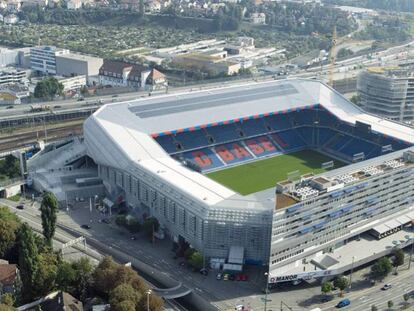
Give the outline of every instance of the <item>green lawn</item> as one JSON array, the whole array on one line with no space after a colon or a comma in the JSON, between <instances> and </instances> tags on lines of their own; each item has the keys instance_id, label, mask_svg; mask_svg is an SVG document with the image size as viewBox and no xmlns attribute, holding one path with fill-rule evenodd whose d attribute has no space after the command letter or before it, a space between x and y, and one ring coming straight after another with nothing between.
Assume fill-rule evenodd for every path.
<instances>
[{"instance_id":1,"label":"green lawn","mask_svg":"<svg viewBox=\"0 0 414 311\"><path fill-rule=\"evenodd\" d=\"M287 179L287 173L298 170L301 175L312 172L316 174L326 171L320 167L322 163L332 160L331 158L312 150L305 150L289 154L281 155L270 158L249 163L214 172L207 174L208 177L241 194L246 195L270 188L275 186L277 182ZM335 168L345 165L342 162L335 161Z\"/></svg>"}]
</instances>

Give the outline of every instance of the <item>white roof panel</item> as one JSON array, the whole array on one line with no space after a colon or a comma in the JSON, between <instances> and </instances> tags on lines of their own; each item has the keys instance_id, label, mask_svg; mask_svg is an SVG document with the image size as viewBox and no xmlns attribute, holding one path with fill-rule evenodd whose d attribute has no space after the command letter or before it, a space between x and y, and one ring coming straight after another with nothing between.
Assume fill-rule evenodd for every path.
<instances>
[{"instance_id":1,"label":"white roof panel","mask_svg":"<svg viewBox=\"0 0 414 311\"><path fill-rule=\"evenodd\" d=\"M217 205L233 208L271 209L275 205L271 200L253 195L243 197L206 177L189 169L169 156L150 135L154 134L269 113L282 111L320 104L341 119L351 123L358 121L368 123L375 131L414 143L414 129L398 123L384 120L365 113L326 85L316 80L289 79L282 81L275 81L245 84L216 89L153 97L106 105L100 108L84 124L84 134L88 152L97 162L127 171L138 166L150 172L156 177L162 179L186 195L207 205Z\"/></svg>"}]
</instances>

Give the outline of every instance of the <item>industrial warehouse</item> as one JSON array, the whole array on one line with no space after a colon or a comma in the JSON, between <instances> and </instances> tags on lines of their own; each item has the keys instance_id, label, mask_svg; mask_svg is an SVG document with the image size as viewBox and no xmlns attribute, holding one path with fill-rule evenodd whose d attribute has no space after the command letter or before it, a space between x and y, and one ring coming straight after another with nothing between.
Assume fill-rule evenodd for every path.
<instances>
[{"instance_id":1,"label":"industrial warehouse","mask_svg":"<svg viewBox=\"0 0 414 311\"><path fill-rule=\"evenodd\" d=\"M396 244L403 247L413 242L408 229L412 224L414 216L412 171L414 167L414 129L399 123L379 118L364 112L328 86L316 80L293 79L235 86L216 89L153 97L103 106L84 123L84 139L45 149L34 156L28 163L30 177L36 190L51 190L61 202L84 191L85 198L98 192L114 210L120 204L141 219L151 216L157 218L163 233L177 243L186 242L210 259L227 260L236 248L242 255L242 265L269 266L269 282L273 283L333 276L390 253ZM68 174L76 174L79 160L95 163L77 177L77 182L83 189L67 186Z\"/></svg>"}]
</instances>

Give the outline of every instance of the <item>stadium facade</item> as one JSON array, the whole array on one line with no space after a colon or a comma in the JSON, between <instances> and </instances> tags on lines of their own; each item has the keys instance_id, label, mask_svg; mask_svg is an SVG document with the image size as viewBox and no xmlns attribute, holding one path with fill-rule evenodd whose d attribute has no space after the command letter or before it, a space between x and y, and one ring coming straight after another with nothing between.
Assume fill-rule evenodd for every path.
<instances>
[{"instance_id":1,"label":"stadium facade","mask_svg":"<svg viewBox=\"0 0 414 311\"><path fill-rule=\"evenodd\" d=\"M176 241L185 241L211 258L227 258L232 246L243 247L245 264L269 265L269 282L276 282L322 276L343 272L348 266L336 255L348 247L370 242L378 248L377 256L385 251L380 249L389 234L406 229L414 218L412 170L414 166L414 156L410 147L414 142L414 129L392 121L384 120L364 112L329 87L319 81L298 79L260 83L209 90L162 96L103 106L84 123L84 142L88 156L94 160L109 197L126 205L131 211L143 217L153 216L158 219L165 233ZM290 180L275 182L274 187L247 195L242 195L207 177L205 173L305 149L311 149L347 164L318 175L294 176L290 174ZM362 264L374 256L360 252L358 260L352 259L352 265ZM361 235L379 231L376 239L371 233L372 240Z\"/></svg>"}]
</instances>

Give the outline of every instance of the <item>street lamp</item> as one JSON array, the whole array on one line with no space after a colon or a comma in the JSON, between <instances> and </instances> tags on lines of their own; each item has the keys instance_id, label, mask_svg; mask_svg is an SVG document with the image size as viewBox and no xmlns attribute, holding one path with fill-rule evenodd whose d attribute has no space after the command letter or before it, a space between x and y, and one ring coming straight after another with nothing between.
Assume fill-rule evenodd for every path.
<instances>
[{"instance_id":1,"label":"street lamp","mask_svg":"<svg viewBox=\"0 0 414 311\"><path fill-rule=\"evenodd\" d=\"M414 251L414 237L410 237L409 235L404 236L406 237L407 241L411 242L411 250L409 259L408 268L409 270L411 266L411 263Z\"/></svg>"},{"instance_id":2,"label":"street lamp","mask_svg":"<svg viewBox=\"0 0 414 311\"><path fill-rule=\"evenodd\" d=\"M150 300L150 296L152 292L151 288L150 290L149 288L146 292L147 296L147 311L150 311L150 306L149 304Z\"/></svg>"},{"instance_id":3,"label":"street lamp","mask_svg":"<svg viewBox=\"0 0 414 311\"><path fill-rule=\"evenodd\" d=\"M355 256L352 256L352 261L350 275L350 279L349 290L351 290L352 286L352 277L354 266Z\"/></svg>"},{"instance_id":4,"label":"street lamp","mask_svg":"<svg viewBox=\"0 0 414 311\"><path fill-rule=\"evenodd\" d=\"M267 300L268 292L269 277L269 273L267 272L264 273L264 274L266 278L265 294L264 305L264 311L267 311L267 304L268 298Z\"/></svg>"}]
</instances>

